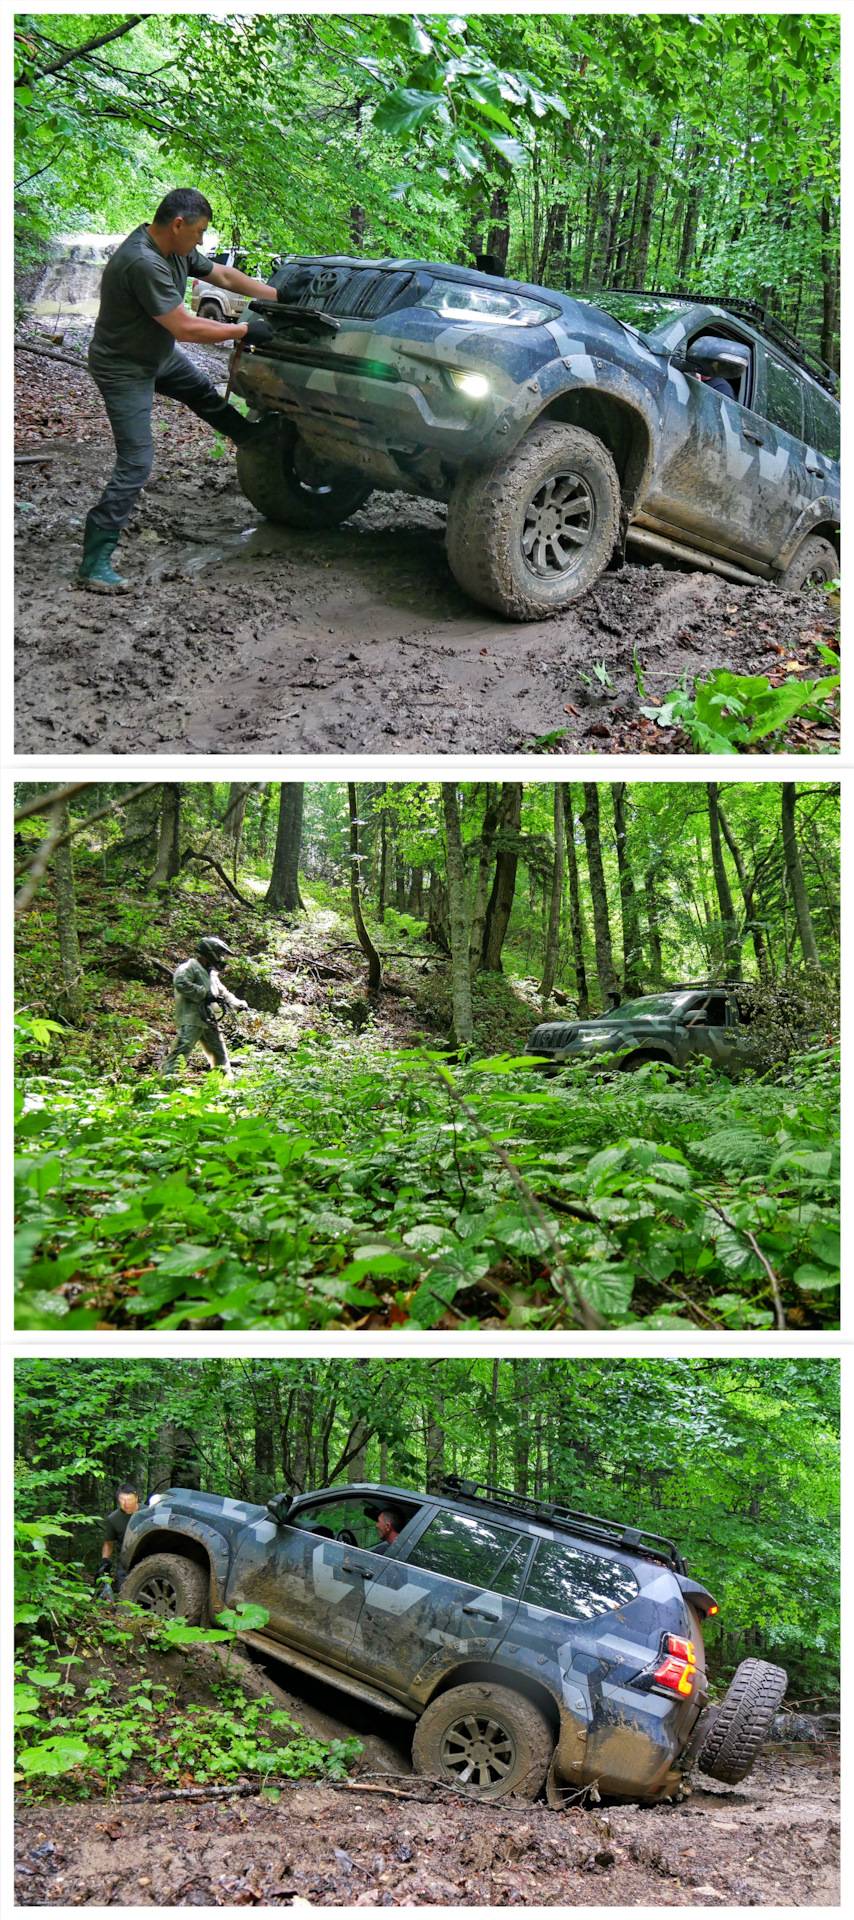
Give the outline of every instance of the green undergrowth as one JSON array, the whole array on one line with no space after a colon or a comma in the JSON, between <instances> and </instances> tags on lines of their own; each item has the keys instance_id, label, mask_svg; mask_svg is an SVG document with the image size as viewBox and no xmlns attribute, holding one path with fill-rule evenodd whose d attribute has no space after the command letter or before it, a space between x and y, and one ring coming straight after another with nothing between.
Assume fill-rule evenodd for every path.
<instances>
[{"instance_id":1,"label":"green undergrowth","mask_svg":"<svg viewBox=\"0 0 854 1920\"><path fill-rule=\"evenodd\" d=\"M150 1329L474 1328L485 1321L513 1328L601 1324L609 1328L713 1325L733 1329L837 1326L839 1263L838 1065L834 1050L815 1050L763 1081L729 1082L702 1062L681 1077L659 1064L631 1076L574 1070L546 1080L510 1060L492 1058L453 1068L427 1055L319 1051L307 1045L224 1088L217 1075L170 1092L151 1079L134 1088L97 1081L80 1067L28 1080L19 1095L17 1325L25 1330Z\"/></svg>"},{"instance_id":2,"label":"green undergrowth","mask_svg":"<svg viewBox=\"0 0 854 1920\"><path fill-rule=\"evenodd\" d=\"M182 1621L158 1622L130 1607L93 1603L76 1569L64 1569L56 1580L65 1597L61 1618L41 1617L52 1633L30 1631L15 1662L14 1723L16 1781L27 1798L89 1799L129 1784L137 1788L263 1782L270 1797L277 1798L275 1779L313 1778L344 1779L363 1748L355 1737L324 1742L304 1733L297 1721L267 1694L247 1692L236 1673L204 1659L207 1646L236 1638L234 1614L218 1616L227 1628L187 1628ZM77 1603L70 1598L76 1581ZM267 1611L255 1608L266 1623Z\"/></svg>"}]
</instances>

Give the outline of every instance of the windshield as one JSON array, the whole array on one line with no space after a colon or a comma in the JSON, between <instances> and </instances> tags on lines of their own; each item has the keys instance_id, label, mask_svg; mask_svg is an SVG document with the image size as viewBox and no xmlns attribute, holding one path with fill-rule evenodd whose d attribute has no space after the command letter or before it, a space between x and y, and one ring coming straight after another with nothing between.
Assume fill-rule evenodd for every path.
<instances>
[{"instance_id":1,"label":"windshield","mask_svg":"<svg viewBox=\"0 0 854 1920\"><path fill-rule=\"evenodd\" d=\"M623 1020L641 1016L656 1015L675 1016L685 997L669 994L659 994L625 1002L597 1016L599 1020Z\"/></svg>"},{"instance_id":2,"label":"windshield","mask_svg":"<svg viewBox=\"0 0 854 1920\"><path fill-rule=\"evenodd\" d=\"M623 324L645 334L665 324L670 317L685 312L691 303L686 300L664 295L634 293L617 290L605 290L593 296L572 294L579 304L599 307Z\"/></svg>"}]
</instances>

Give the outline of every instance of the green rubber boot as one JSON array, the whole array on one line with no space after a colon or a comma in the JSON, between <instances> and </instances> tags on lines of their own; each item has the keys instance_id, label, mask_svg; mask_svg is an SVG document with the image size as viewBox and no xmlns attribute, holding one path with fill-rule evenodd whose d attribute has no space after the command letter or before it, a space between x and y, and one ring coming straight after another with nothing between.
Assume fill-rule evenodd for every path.
<instances>
[{"instance_id":1,"label":"green rubber boot","mask_svg":"<svg viewBox=\"0 0 854 1920\"><path fill-rule=\"evenodd\" d=\"M126 591L128 584L113 568L110 563L112 553L117 543L118 535L94 524L90 514L85 521L83 555L77 576L77 582L92 591L105 592L115 592Z\"/></svg>"}]
</instances>

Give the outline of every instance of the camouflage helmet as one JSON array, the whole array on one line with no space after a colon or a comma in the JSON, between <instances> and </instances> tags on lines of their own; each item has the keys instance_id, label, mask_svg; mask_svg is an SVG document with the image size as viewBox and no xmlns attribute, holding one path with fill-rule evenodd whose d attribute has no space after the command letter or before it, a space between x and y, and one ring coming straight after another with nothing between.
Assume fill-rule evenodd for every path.
<instances>
[{"instance_id":1,"label":"camouflage helmet","mask_svg":"<svg viewBox=\"0 0 854 1920\"><path fill-rule=\"evenodd\" d=\"M216 936L201 936L197 943L197 954L207 967L221 965L225 957L232 951L227 942Z\"/></svg>"}]
</instances>

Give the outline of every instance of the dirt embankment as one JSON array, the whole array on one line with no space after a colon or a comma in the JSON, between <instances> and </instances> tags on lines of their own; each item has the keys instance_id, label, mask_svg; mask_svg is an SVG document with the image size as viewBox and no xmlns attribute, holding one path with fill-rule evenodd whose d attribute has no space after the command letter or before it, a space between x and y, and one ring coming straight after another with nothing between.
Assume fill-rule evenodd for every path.
<instances>
[{"instance_id":1,"label":"dirt embankment","mask_svg":"<svg viewBox=\"0 0 854 1920\"><path fill-rule=\"evenodd\" d=\"M99 395L84 369L17 352L17 451L46 457L17 467L17 748L19 752L130 753L516 752L554 734L554 752L685 751L685 736L663 732L639 713L687 678L717 667L781 678L787 672L824 673L815 643L834 639L838 617L817 588L803 595L636 565L603 576L594 590L557 620L522 626L500 619L466 599L450 575L444 549L445 510L432 502L379 493L344 526L315 536L265 523L238 489L231 447L214 459L211 430L168 400L154 403L157 467L122 540L118 557L131 591L117 598L91 595L74 587L84 517L112 469L113 447ZM837 743L835 734L795 723L791 744L825 751ZM221 355L195 349L193 354L222 382Z\"/></svg>"}]
</instances>

